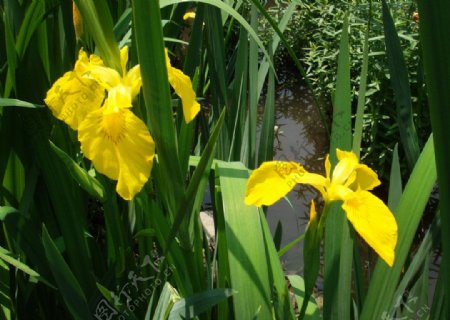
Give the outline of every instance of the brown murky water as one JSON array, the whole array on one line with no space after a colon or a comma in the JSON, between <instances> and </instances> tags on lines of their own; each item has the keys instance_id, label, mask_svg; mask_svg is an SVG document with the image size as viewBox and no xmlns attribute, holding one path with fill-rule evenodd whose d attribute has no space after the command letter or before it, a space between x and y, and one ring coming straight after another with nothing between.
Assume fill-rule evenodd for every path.
<instances>
[{"instance_id":1,"label":"brown murky water","mask_svg":"<svg viewBox=\"0 0 450 320\"><path fill-rule=\"evenodd\" d=\"M300 84L294 83L277 88L276 101L276 124L278 131L274 142L275 152L274 159L288 161L295 161L302 164L309 172L324 173L324 158L328 150L328 139L326 133L308 90ZM292 207L284 198L268 208L267 218L273 233L279 221L282 225L282 247L291 242L304 232L308 219L310 201L318 195L314 189L304 186L298 186L287 195ZM285 270L287 274L302 273L303 262L302 241L288 251L281 259Z\"/></svg>"}]
</instances>

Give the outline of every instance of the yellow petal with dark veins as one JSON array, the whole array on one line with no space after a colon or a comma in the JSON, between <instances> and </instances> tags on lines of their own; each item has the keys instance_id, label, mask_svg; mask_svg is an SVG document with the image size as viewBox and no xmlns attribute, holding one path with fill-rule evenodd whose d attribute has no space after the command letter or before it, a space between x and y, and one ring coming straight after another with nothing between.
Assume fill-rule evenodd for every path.
<instances>
[{"instance_id":1,"label":"yellow petal with dark veins","mask_svg":"<svg viewBox=\"0 0 450 320\"><path fill-rule=\"evenodd\" d=\"M378 198L369 192L363 190L356 192L350 192L345 198L342 207L346 213L348 219L352 224L354 228L360 235L389 266L393 265L395 257L395 248L397 241L397 224L393 215L387 206Z\"/></svg>"},{"instance_id":2,"label":"yellow petal with dark veins","mask_svg":"<svg viewBox=\"0 0 450 320\"><path fill-rule=\"evenodd\" d=\"M257 169L253 171L247 183L245 197L245 203L248 205L254 205L258 206L267 205L271 205L287 194L295 186L300 175L302 175L305 171L302 166L294 162L272 161L265 162Z\"/></svg>"},{"instance_id":3,"label":"yellow petal with dark veins","mask_svg":"<svg viewBox=\"0 0 450 320\"><path fill-rule=\"evenodd\" d=\"M80 78L75 71L69 71L56 81L47 93L46 97L44 100L46 104L51 110L55 117L67 123L72 129L77 130L79 125L88 114L93 111L99 109L104 99L105 95L104 89L93 80Z\"/></svg>"},{"instance_id":4,"label":"yellow petal with dark veins","mask_svg":"<svg viewBox=\"0 0 450 320\"><path fill-rule=\"evenodd\" d=\"M75 66L74 71L67 72L54 83L48 92L44 100L54 115L54 116L68 124L72 129L76 130L81 122L90 112L99 109L104 99L105 95L104 89L94 80L82 78L82 74L94 67L102 66L103 62L98 56L94 55L88 56L86 52L80 50Z\"/></svg>"},{"instance_id":5,"label":"yellow petal with dark veins","mask_svg":"<svg viewBox=\"0 0 450 320\"><path fill-rule=\"evenodd\" d=\"M110 178L114 180L118 180L116 190L121 197L127 200L131 200L142 188L149 178L153 162L155 150L154 142L142 120L135 116L129 109L121 108L115 111L107 106L89 114L79 127L79 133L78 138L81 143L81 149L86 157L90 159L97 170Z\"/></svg>"}]
</instances>

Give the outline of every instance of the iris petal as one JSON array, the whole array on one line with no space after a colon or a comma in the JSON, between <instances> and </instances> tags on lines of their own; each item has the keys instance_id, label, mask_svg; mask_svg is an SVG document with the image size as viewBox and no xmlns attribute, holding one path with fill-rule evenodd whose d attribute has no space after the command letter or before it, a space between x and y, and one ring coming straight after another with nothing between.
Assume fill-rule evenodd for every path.
<instances>
[{"instance_id":1,"label":"iris petal","mask_svg":"<svg viewBox=\"0 0 450 320\"><path fill-rule=\"evenodd\" d=\"M109 90L121 83L121 77L119 73L115 70L111 68L99 66L90 69L85 74L84 72L83 77L95 80L104 88L107 90Z\"/></svg>"},{"instance_id":2,"label":"iris petal","mask_svg":"<svg viewBox=\"0 0 450 320\"><path fill-rule=\"evenodd\" d=\"M82 76L85 72L89 71L92 67L99 66L104 66L103 62L101 58L94 54L89 55L89 58L86 52L84 50L80 49L79 53L78 58L75 64L74 71L78 74L76 75Z\"/></svg>"},{"instance_id":3,"label":"iris petal","mask_svg":"<svg viewBox=\"0 0 450 320\"><path fill-rule=\"evenodd\" d=\"M89 114L85 120L80 125L78 133L78 139L81 144L81 149L86 157L92 160L95 166L96 170L110 178L116 180L118 179L120 168L119 162L115 148L115 141L107 136L105 133L104 122L104 109L99 109Z\"/></svg>"},{"instance_id":4,"label":"iris petal","mask_svg":"<svg viewBox=\"0 0 450 320\"><path fill-rule=\"evenodd\" d=\"M110 68L100 66L90 69L84 73L84 77L92 79L96 81L108 91L108 101L110 107L117 108L128 108L132 107L132 100L139 92L142 84L139 65L135 66L127 73L126 67L128 60L128 47L124 46L120 51L121 64L123 77L115 70Z\"/></svg>"},{"instance_id":5,"label":"iris petal","mask_svg":"<svg viewBox=\"0 0 450 320\"><path fill-rule=\"evenodd\" d=\"M327 198L327 193L326 188L328 187L329 183L327 179L321 175L313 173L311 173L305 170L297 175L296 176L296 182L302 184L307 184L312 186L320 192L324 198Z\"/></svg>"},{"instance_id":6,"label":"iris petal","mask_svg":"<svg viewBox=\"0 0 450 320\"><path fill-rule=\"evenodd\" d=\"M100 108L105 96L104 90L94 81L90 79L84 79L80 76L88 70L94 67L102 66L103 62L98 56L92 55L88 57L87 53L80 49L77 61L75 65L74 71L67 72L54 83L48 92L44 100L54 115L54 116L68 124L72 129L76 130L81 122L86 116L90 112Z\"/></svg>"},{"instance_id":7,"label":"iris petal","mask_svg":"<svg viewBox=\"0 0 450 320\"><path fill-rule=\"evenodd\" d=\"M194 19L195 19L196 15L196 13L194 12L186 12L183 16L183 20Z\"/></svg>"},{"instance_id":8,"label":"iris petal","mask_svg":"<svg viewBox=\"0 0 450 320\"><path fill-rule=\"evenodd\" d=\"M104 90L95 81L88 79L81 79L74 71L67 72L54 83L48 92L44 100L46 104L51 110L55 117L67 123L72 129L77 130L79 125L87 115L89 113L100 108L105 96Z\"/></svg>"},{"instance_id":9,"label":"iris petal","mask_svg":"<svg viewBox=\"0 0 450 320\"><path fill-rule=\"evenodd\" d=\"M129 200L133 198L142 188L150 176L155 150L154 143L144 123L138 118L128 109L120 109L116 112L112 112L107 106L94 112L90 113L80 126L78 138L81 143L81 148L86 157L90 159L97 170L110 178L118 181L116 190L122 198Z\"/></svg>"},{"instance_id":10,"label":"iris petal","mask_svg":"<svg viewBox=\"0 0 450 320\"><path fill-rule=\"evenodd\" d=\"M369 192L361 191L349 193L344 201L342 207L346 213L348 219L359 234L389 266L393 265L395 255L394 251L397 241L397 224L393 215L386 205L378 198Z\"/></svg>"},{"instance_id":11,"label":"iris petal","mask_svg":"<svg viewBox=\"0 0 450 320\"><path fill-rule=\"evenodd\" d=\"M358 158L357 158L356 154L350 151L348 151L340 150L338 147L336 150L336 155L338 160L340 161L344 159L348 159L352 161L358 162Z\"/></svg>"},{"instance_id":12,"label":"iris petal","mask_svg":"<svg viewBox=\"0 0 450 320\"><path fill-rule=\"evenodd\" d=\"M118 153L121 165L121 168L116 190L124 199L130 200L139 192L147 181L150 175L153 162L155 148L153 140L149 134L145 124L138 118L132 114L133 116L128 118L128 126L135 128L130 133L128 138L118 145Z\"/></svg>"},{"instance_id":13,"label":"iris petal","mask_svg":"<svg viewBox=\"0 0 450 320\"><path fill-rule=\"evenodd\" d=\"M335 201L344 200L348 194L353 193L353 191L347 187L343 185L337 184L332 182L327 189L326 197L325 195L324 198L326 202Z\"/></svg>"},{"instance_id":14,"label":"iris petal","mask_svg":"<svg viewBox=\"0 0 450 320\"><path fill-rule=\"evenodd\" d=\"M125 78L127 71L127 70L126 66L128 62L128 46L124 46L120 51L120 59L121 63L122 73Z\"/></svg>"},{"instance_id":15,"label":"iris petal","mask_svg":"<svg viewBox=\"0 0 450 320\"><path fill-rule=\"evenodd\" d=\"M267 205L271 205L287 194L295 186L300 175L304 173L305 171L302 166L294 162L270 161L269 162L265 162L257 169L252 172L247 184L245 196L245 203L248 205L254 205L258 206Z\"/></svg>"},{"instance_id":16,"label":"iris petal","mask_svg":"<svg viewBox=\"0 0 450 320\"><path fill-rule=\"evenodd\" d=\"M344 158L340 160L339 161L334 168L331 181L337 184L344 184L354 171L358 164L358 161L354 159L350 158Z\"/></svg>"},{"instance_id":17,"label":"iris petal","mask_svg":"<svg viewBox=\"0 0 450 320\"><path fill-rule=\"evenodd\" d=\"M188 123L193 120L200 110L200 105L196 100L196 96L194 91L192 85L190 78L181 71L175 68L171 67L168 71L168 76L170 85L172 86L176 94L181 98L185 122Z\"/></svg>"},{"instance_id":18,"label":"iris petal","mask_svg":"<svg viewBox=\"0 0 450 320\"><path fill-rule=\"evenodd\" d=\"M140 66L136 65L128 71L123 81L125 86L130 87L131 89L131 98L133 99L139 92L142 85L142 81L140 71Z\"/></svg>"},{"instance_id":19,"label":"iris petal","mask_svg":"<svg viewBox=\"0 0 450 320\"><path fill-rule=\"evenodd\" d=\"M380 180L378 178L377 174L369 167L363 164L359 164L356 169L356 179L352 187L355 190L360 189L369 191L370 190L381 184Z\"/></svg>"},{"instance_id":20,"label":"iris petal","mask_svg":"<svg viewBox=\"0 0 450 320\"><path fill-rule=\"evenodd\" d=\"M327 154L325 161L325 167L326 177L329 181L331 178L331 163L329 158L329 154Z\"/></svg>"},{"instance_id":21,"label":"iris petal","mask_svg":"<svg viewBox=\"0 0 450 320\"><path fill-rule=\"evenodd\" d=\"M116 108L128 108L132 107L132 105L131 88L125 86L121 84L120 84L108 90L108 102L111 107Z\"/></svg>"},{"instance_id":22,"label":"iris petal","mask_svg":"<svg viewBox=\"0 0 450 320\"><path fill-rule=\"evenodd\" d=\"M170 60L169 58L167 48L165 51L166 64L168 75L168 79L170 84L173 88L176 94L181 98L184 117L186 124L193 120L200 110L200 104L196 100L196 95L192 87L191 79L180 70L171 66Z\"/></svg>"}]
</instances>

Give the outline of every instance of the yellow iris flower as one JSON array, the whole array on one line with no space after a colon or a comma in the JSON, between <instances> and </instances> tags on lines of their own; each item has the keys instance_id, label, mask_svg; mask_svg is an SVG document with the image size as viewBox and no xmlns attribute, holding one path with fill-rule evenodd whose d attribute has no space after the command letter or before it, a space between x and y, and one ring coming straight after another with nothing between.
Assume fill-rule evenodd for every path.
<instances>
[{"instance_id":1,"label":"yellow iris flower","mask_svg":"<svg viewBox=\"0 0 450 320\"><path fill-rule=\"evenodd\" d=\"M326 176L308 172L300 165L294 162L271 161L263 163L258 169L254 170L248 181L245 198L245 203L249 205L271 205L289 192L298 183L311 185L319 191L327 204L334 201L342 201L342 207L346 214L347 218L352 224L354 228L361 236L389 266L392 266L395 258L394 252L397 241L397 223L389 208L377 197L368 191L380 184L377 174L367 166L359 163L357 156L353 153L337 149L336 153L339 161L331 174L331 166L328 156L325 162Z\"/></svg>"},{"instance_id":2,"label":"yellow iris flower","mask_svg":"<svg viewBox=\"0 0 450 320\"><path fill-rule=\"evenodd\" d=\"M104 66L102 61L97 55L92 55L88 58L87 54L81 49L73 71L68 72L55 82L47 94L45 102L57 118L62 120L78 132L78 137L84 155L91 160L97 170L113 180L118 180L116 190L121 197L127 200L132 199L142 188L150 176L155 150L154 142L144 122L140 119L130 110L133 98L138 94L142 83L138 65L127 71L126 66L128 59L128 48L124 47L120 52L122 76L115 70Z\"/></svg>"},{"instance_id":3,"label":"yellow iris flower","mask_svg":"<svg viewBox=\"0 0 450 320\"><path fill-rule=\"evenodd\" d=\"M194 19L195 19L196 15L196 13L191 11L187 12L183 15L183 20Z\"/></svg>"},{"instance_id":4,"label":"yellow iris flower","mask_svg":"<svg viewBox=\"0 0 450 320\"><path fill-rule=\"evenodd\" d=\"M98 171L117 182L116 190L121 197L130 201L142 188L149 178L155 153L155 144L145 124L130 110L133 100L139 92L142 85L139 64L127 71L128 55L128 46L120 49L121 72L105 66L100 58L93 54L89 56L81 49L74 70L66 73L56 81L48 92L45 101L55 116L66 123L73 129L78 131L78 138L81 144L81 149L86 157L90 159ZM172 67L166 50L166 64L168 72L168 80L182 101L185 122L190 122L200 110L200 106L197 102L190 78L177 69Z\"/></svg>"}]
</instances>

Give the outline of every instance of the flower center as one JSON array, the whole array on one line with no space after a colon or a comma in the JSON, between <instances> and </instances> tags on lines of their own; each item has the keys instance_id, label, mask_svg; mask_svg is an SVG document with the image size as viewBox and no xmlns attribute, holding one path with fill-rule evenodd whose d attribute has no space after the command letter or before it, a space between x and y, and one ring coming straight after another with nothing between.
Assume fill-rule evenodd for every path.
<instances>
[{"instance_id":1,"label":"flower center","mask_svg":"<svg viewBox=\"0 0 450 320\"><path fill-rule=\"evenodd\" d=\"M102 130L106 137L116 144L119 143L122 138L125 134L126 126L124 114L124 110L119 109L111 112L104 113L102 124Z\"/></svg>"}]
</instances>

